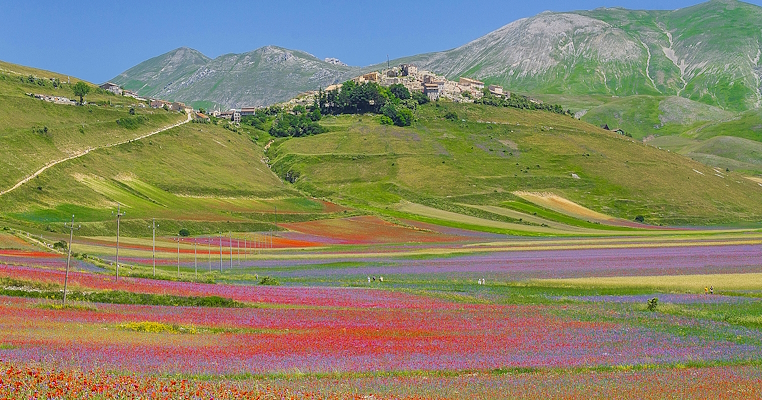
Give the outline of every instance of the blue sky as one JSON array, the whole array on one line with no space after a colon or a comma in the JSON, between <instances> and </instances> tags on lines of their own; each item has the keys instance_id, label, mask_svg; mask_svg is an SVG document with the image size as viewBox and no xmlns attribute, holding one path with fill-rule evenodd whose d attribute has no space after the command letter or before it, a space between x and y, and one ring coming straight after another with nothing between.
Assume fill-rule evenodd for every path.
<instances>
[{"instance_id":1,"label":"blue sky","mask_svg":"<svg viewBox=\"0 0 762 400\"><path fill-rule=\"evenodd\" d=\"M269 1L177 2L159 1L16 1L2 7L4 23L0 27L0 60L63 73L100 83L145 60L179 47L191 47L213 58L226 53L242 53L270 44L308 52L320 58L335 57L351 65L367 65L403 56L457 47L511 22L546 10L563 11L619 6L636 9L675 9L698 4L698 0L655 1L647 0L508 1L504 0L358 1L332 0L301 1L281 0ZM762 0L752 0L753 4L762 5Z\"/></svg>"}]
</instances>

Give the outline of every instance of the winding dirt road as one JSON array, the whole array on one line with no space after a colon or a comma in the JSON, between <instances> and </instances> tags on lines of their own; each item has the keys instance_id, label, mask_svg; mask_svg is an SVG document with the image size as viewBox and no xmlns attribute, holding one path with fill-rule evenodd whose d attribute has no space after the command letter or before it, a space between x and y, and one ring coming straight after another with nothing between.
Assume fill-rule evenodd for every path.
<instances>
[{"instance_id":1,"label":"winding dirt road","mask_svg":"<svg viewBox=\"0 0 762 400\"><path fill-rule=\"evenodd\" d=\"M187 119L173 125L165 127L139 137L129 139L119 142L96 147L92 147L68 157L48 163L40 169L35 172L31 175L18 182L12 187L4 191L0 192L0 197L16 189L42 173L49 168L61 163L84 156L85 155L94 150L117 146L134 141L143 139L154 135L190 122L193 114L189 113Z\"/></svg>"}]
</instances>

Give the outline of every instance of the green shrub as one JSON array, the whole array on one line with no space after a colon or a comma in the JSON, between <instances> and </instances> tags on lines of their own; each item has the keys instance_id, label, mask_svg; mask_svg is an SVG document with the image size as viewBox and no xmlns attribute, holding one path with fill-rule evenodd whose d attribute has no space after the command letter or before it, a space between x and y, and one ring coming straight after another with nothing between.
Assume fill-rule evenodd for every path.
<instances>
[{"instance_id":1,"label":"green shrub","mask_svg":"<svg viewBox=\"0 0 762 400\"><path fill-rule=\"evenodd\" d=\"M190 232L188 229L184 228L183 228L179 230L179 236L186 237L190 236Z\"/></svg>"},{"instance_id":2,"label":"green shrub","mask_svg":"<svg viewBox=\"0 0 762 400\"><path fill-rule=\"evenodd\" d=\"M655 297L647 301L647 310L652 312L656 311L656 309L658 305L658 298Z\"/></svg>"},{"instance_id":3,"label":"green shrub","mask_svg":"<svg viewBox=\"0 0 762 400\"><path fill-rule=\"evenodd\" d=\"M260 279L259 284L261 285L274 286L278 286L279 282L274 278L267 276L265 276Z\"/></svg>"}]
</instances>

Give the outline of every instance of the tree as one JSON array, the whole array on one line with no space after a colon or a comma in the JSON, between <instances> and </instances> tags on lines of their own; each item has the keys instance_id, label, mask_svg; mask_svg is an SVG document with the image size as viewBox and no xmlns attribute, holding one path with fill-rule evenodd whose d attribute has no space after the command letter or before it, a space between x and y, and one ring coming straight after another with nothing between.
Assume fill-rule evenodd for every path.
<instances>
[{"instance_id":1,"label":"tree","mask_svg":"<svg viewBox=\"0 0 762 400\"><path fill-rule=\"evenodd\" d=\"M86 96L90 91L90 87L86 83L82 81L78 81L72 88L73 91L75 96L79 96L80 100L80 105L82 105L84 96Z\"/></svg>"},{"instance_id":2,"label":"tree","mask_svg":"<svg viewBox=\"0 0 762 400\"><path fill-rule=\"evenodd\" d=\"M400 84L394 84L389 87L389 91L395 96L401 100L406 100L411 98L411 95L409 91L404 85Z\"/></svg>"},{"instance_id":3,"label":"tree","mask_svg":"<svg viewBox=\"0 0 762 400\"><path fill-rule=\"evenodd\" d=\"M411 97L417 101L419 105L427 104L430 100L428 96L420 91L414 91Z\"/></svg>"}]
</instances>

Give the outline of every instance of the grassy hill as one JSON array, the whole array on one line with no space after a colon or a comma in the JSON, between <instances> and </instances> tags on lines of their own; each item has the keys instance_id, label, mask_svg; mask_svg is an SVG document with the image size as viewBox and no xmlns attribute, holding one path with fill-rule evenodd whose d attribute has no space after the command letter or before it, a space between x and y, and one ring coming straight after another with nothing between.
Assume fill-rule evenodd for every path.
<instances>
[{"instance_id":1,"label":"grassy hill","mask_svg":"<svg viewBox=\"0 0 762 400\"><path fill-rule=\"evenodd\" d=\"M181 226L193 228L195 232L213 232L238 226L253 229L272 226L274 207L279 209L281 221L321 218L327 212L325 203L309 199L282 184L263 161L262 142L257 143L254 129L233 131L213 124L189 123L140 140L130 140L186 119L181 113L139 108L134 99L114 95L94 87L86 99L91 106L75 106L50 103L24 95L28 92L73 97L69 84L54 88L49 78L62 78L59 74L3 63L0 73L0 98L5 106L0 109L0 152L3 164L0 176L0 188L7 189L43 166L92 148L98 148L85 155L53 166L27 183L0 197L0 217L9 223L40 229L57 229L74 214L78 221L85 222L82 234L104 234L113 232L111 213L118 201L128 213L122 223L126 234L146 235L148 220L155 217L163 220L163 227L176 231ZM117 120L131 120L135 122L129 126L117 124ZM29 74L42 80L29 82ZM135 115L130 114L130 107L135 108ZM264 141L266 133L260 132Z\"/></svg>"},{"instance_id":2,"label":"grassy hill","mask_svg":"<svg viewBox=\"0 0 762 400\"><path fill-rule=\"evenodd\" d=\"M131 98L114 95L91 85L91 93L86 96L87 106L76 106L55 104L25 95L29 93L75 98L70 85L66 84L67 76L5 63L0 66L0 101L4 105L0 109L0 168L3 172L0 176L0 191L5 190L51 161L62 159L87 149L134 138L185 119L180 113L140 108L137 101ZM62 83L56 88L50 78L58 78ZM117 120L130 121L131 124L118 125ZM130 115L130 108L136 109L136 115Z\"/></svg>"},{"instance_id":3,"label":"grassy hill","mask_svg":"<svg viewBox=\"0 0 762 400\"><path fill-rule=\"evenodd\" d=\"M272 145L269 156L274 161L273 169L283 176L290 172L299 176L295 187L317 196L328 196L347 203L392 214L403 211L407 202L484 218L515 222L519 220L469 206L511 206L512 202L527 204L516 192L553 193L595 211L630 221L640 214L650 224L730 224L743 221L754 222L762 215L762 188L737 173L717 173L709 167L685 157L649 146L568 117L548 113L439 102L418 109L418 122L411 128L381 126L373 116L344 116L324 119L323 123L332 132L316 136L279 141ZM444 119L447 112L456 112L458 121Z\"/></svg>"}]
</instances>

